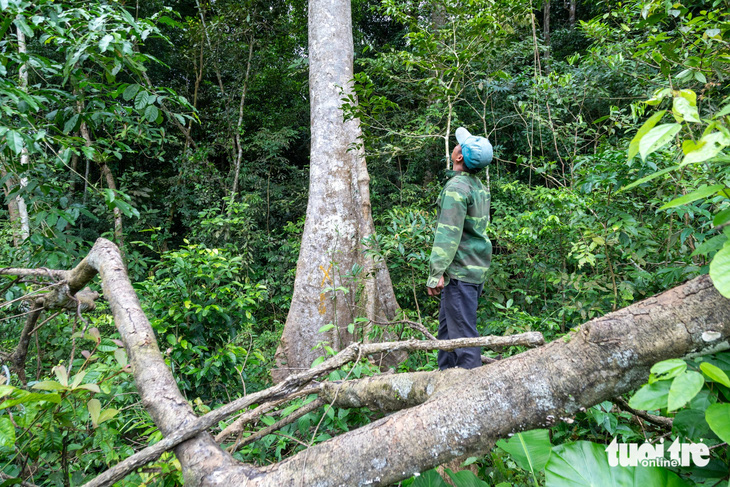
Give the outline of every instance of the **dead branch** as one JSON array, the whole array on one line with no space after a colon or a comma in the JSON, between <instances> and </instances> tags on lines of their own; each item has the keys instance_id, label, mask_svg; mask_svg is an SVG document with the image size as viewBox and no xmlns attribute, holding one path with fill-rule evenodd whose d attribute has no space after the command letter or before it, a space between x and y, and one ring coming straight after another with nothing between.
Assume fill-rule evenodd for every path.
<instances>
[{"instance_id":1,"label":"dead branch","mask_svg":"<svg viewBox=\"0 0 730 487\"><path fill-rule=\"evenodd\" d=\"M7 276L30 277L37 277L48 278L54 281L58 281L66 279L69 271L63 270L58 270L43 268L0 268L0 276L4 275Z\"/></svg>"},{"instance_id":2,"label":"dead branch","mask_svg":"<svg viewBox=\"0 0 730 487\"><path fill-rule=\"evenodd\" d=\"M222 430L219 434L215 436L215 441L219 443L223 442L229 436L241 433L246 425L256 420L266 413L285 403L297 398L311 394L319 393L320 387L318 384L303 389L297 393L288 396L282 399L271 401L267 401L255 408L242 414L231 424Z\"/></svg>"},{"instance_id":3,"label":"dead branch","mask_svg":"<svg viewBox=\"0 0 730 487\"><path fill-rule=\"evenodd\" d=\"M56 288L52 291L36 298L33 302L20 335L18 343L15 349L9 357L12 366L22 383L26 384L25 364L30 344L30 339L37 330L57 314L37 325L38 320L44 311L58 309L74 309L79 313L95 309L95 302L99 297L98 293L87 288L70 295L69 281L65 279L56 284ZM51 272L46 269L44 271Z\"/></svg>"},{"instance_id":4,"label":"dead branch","mask_svg":"<svg viewBox=\"0 0 730 487\"><path fill-rule=\"evenodd\" d=\"M25 481L21 481L20 483L10 483L7 485L17 485L21 487L39 487L35 484L33 484ZM0 480L6 481L15 480L17 481L15 477L12 477L0 471Z\"/></svg>"},{"instance_id":5,"label":"dead branch","mask_svg":"<svg viewBox=\"0 0 730 487\"><path fill-rule=\"evenodd\" d=\"M616 397L611 400L615 404L622 410L626 411L654 425L671 430L673 423L673 419L649 414L645 411L637 410L630 407L627 401L620 397Z\"/></svg>"},{"instance_id":6,"label":"dead branch","mask_svg":"<svg viewBox=\"0 0 730 487\"><path fill-rule=\"evenodd\" d=\"M287 425L292 423L300 418L324 405L325 401L321 399L317 399L303 406L294 412L271 425L241 440L236 442L233 449L230 449L231 452L277 431Z\"/></svg>"}]
</instances>

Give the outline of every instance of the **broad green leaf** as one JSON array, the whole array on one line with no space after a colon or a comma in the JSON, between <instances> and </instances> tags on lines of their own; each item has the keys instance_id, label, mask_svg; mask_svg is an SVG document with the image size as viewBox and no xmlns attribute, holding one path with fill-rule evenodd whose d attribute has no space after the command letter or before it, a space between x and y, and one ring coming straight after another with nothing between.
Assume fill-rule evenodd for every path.
<instances>
[{"instance_id":1,"label":"broad green leaf","mask_svg":"<svg viewBox=\"0 0 730 487\"><path fill-rule=\"evenodd\" d=\"M729 221L730 221L730 206L717 214L713 219L713 225L716 227L723 225Z\"/></svg>"},{"instance_id":2,"label":"broad green leaf","mask_svg":"<svg viewBox=\"0 0 730 487\"><path fill-rule=\"evenodd\" d=\"M5 416L0 417L0 446L9 449L13 449L16 441L15 428L12 422L9 417Z\"/></svg>"},{"instance_id":3,"label":"broad green leaf","mask_svg":"<svg viewBox=\"0 0 730 487\"><path fill-rule=\"evenodd\" d=\"M8 130L5 135L7 145L16 155L21 153L24 146L23 138L19 133L13 130Z\"/></svg>"},{"instance_id":4,"label":"broad green leaf","mask_svg":"<svg viewBox=\"0 0 730 487\"><path fill-rule=\"evenodd\" d=\"M724 148L730 145L730 138L721 132L713 132L702 137L698 143L696 149L686 154L681 163L681 167L693 163L703 162L717 156L722 150Z\"/></svg>"},{"instance_id":5,"label":"broad green leaf","mask_svg":"<svg viewBox=\"0 0 730 487\"><path fill-rule=\"evenodd\" d=\"M677 96L686 100L692 107L696 107L697 103L697 96L695 92L691 90L683 89L678 92L675 92Z\"/></svg>"},{"instance_id":6,"label":"broad green leaf","mask_svg":"<svg viewBox=\"0 0 730 487\"><path fill-rule=\"evenodd\" d=\"M411 485L413 487L449 487L440 475L434 470L429 470L422 473L416 477L414 481Z\"/></svg>"},{"instance_id":7,"label":"broad green leaf","mask_svg":"<svg viewBox=\"0 0 730 487\"><path fill-rule=\"evenodd\" d=\"M81 371L75 375L71 384L71 388L73 389L79 386L81 383L86 374L86 372L85 371Z\"/></svg>"},{"instance_id":8,"label":"broad green leaf","mask_svg":"<svg viewBox=\"0 0 730 487\"><path fill-rule=\"evenodd\" d=\"M714 114L713 119L716 118L722 117L727 115L730 114L730 104L725 106L720 110L720 111Z\"/></svg>"},{"instance_id":9,"label":"broad green leaf","mask_svg":"<svg viewBox=\"0 0 730 487\"><path fill-rule=\"evenodd\" d=\"M114 356L118 363L119 363L120 367L124 368L127 365L128 361L126 352L124 349L118 348L118 349L114 351Z\"/></svg>"},{"instance_id":10,"label":"broad green leaf","mask_svg":"<svg viewBox=\"0 0 730 487\"><path fill-rule=\"evenodd\" d=\"M723 234L711 238L703 242L699 245L691 255L693 256L698 255L706 255L723 247L728 238Z\"/></svg>"},{"instance_id":11,"label":"broad green leaf","mask_svg":"<svg viewBox=\"0 0 730 487\"><path fill-rule=\"evenodd\" d=\"M708 438L716 436L712 432L705 418L705 410L693 409L684 409L675 415L673 423L673 430L678 433L694 441L698 441L704 438Z\"/></svg>"},{"instance_id":12,"label":"broad green leaf","mask_svg":"<svg viewBox=\"0 0 730 487\"><path fill-rule=\"evenodd\" d=\"M698 123L701 122L698 111L696 106L692 106L686 98L682 97L675 97L673 101L673 113L678 122L686 121Z\"/></svg>"},{"instance_id":13,"label":"broad green leaf","mask_svg":"<svg viewBox=\"0 0 730 487\"><path fill-rule=\"evenodd\" d=\"M25 20L22 16L17 16L13 21L19 30L28 37L31 38L34 36L33 30L29 27Z\"/></svg>"},{"instance_id":14,"label":"broad green leaf","mask_svg":"<svg viewBox=\"0 0 730 487\"><path fill-rule=\"evenodd\" d=\"M522 469L535 474L544 468L550 456L552 445L549 438L549 431L544 429L537 429L515 434L509 441L504 440L500 440L495 444L510 454L515 461Z\"/></svg>"},{"instance_id":15,"label":"broad green leaf","mask_svg":"<svg viewBox=\"0 0 730 487\"><path fill-rule=\"evenodd\" d=\"M659 90L655 92L652 98L644 102L648 105L656 105L660 104L663 99L672 94L672 90L669 88L665 88Z\"/></svg>"},{"instance_id":16,"label":"broad green leaf","mask_svg":"<svg viewBox=\"0 0 730 487\"><path fill-rule=\"evenodd\" d=\"M103 37L99 43L99 48L102 53L105 52L108 48L109 45L114 39L113 35L108 34Z\"/></svg>"},{"instance_id":17,"label":"broad green leaf","mask_svg":"<svg viewBox=\"0 0 730 487\"><path fill-rule=\"evenodd\" d=\"M159 111L157 107L150 105L145 110L145 117L148 122L152 123L156 121L159 115Z\"/></svg>"},{"instance_id":18,"label":"broad green leaf","mask_svg":"<svg viewBox=\"0 0 730 487\"><path fill-rule=\"evenodd\" d=\"M666 112L666 110L661 110L652 115L642 126L638 131L630 143L628 155L628 160L631 161L639 151L639 144L644 135L645 135L659 122Z\"/></svg>"},{"instance_id":19,"label":"broad green leaf","mask_svg":"<svg viewBox=\"0 0 730 487\"><path fill-rule=\"evenodd\" d=\"M652 180L669 172L673 171L682 167L681 165L677 165L666 168L644 177L637 180L622 188L620 191L625 191L633 188L639 185Z\"/></svg>"},{"instance_id":20,"label":"broad green leaf","mask_svg":"<svg viewBox=\"0 0 730 487\"><path fill-rule=\"evenodd\" d=\"M55 381L42 381L32 385L32 389L52 391L53 390L67 390L68 388Z\"/></svg>"},{"instance_id":21,"label":"broad green leaf","mask_svg":"<svg viewBox=\"0 0 730 487\"><path fill-rule=\"evenodd\" d=\"M687 487L688 485L675 474L667 469L656 467L613 467L609 464L606 446L586 441L581 441L573 443L560 445L554 448L545 469L545 487L647 487L651 486L674 487Z\"/></svg>"},{"instance_id":22,"label":"broad green leaf","mask_svg":"<svg viewBox=\"0 0 730 487\"><path fill-rule=\"evenodd\" d=\"M641 410L654 410L666 408L668 403L668 396L671 382L661 380L651 384L647 384L640 388L629 401L629 405L633 408Z\"/></svg>"},{"instance_id":23,"label":"broad green leaf","mask_svg":"<svg viewBox=\"0 0 730 487\"><path fill-rule=\"evenodd\" d=\"M331 323L324 325L323 326L319 328L318 332L321 333L328 331L335 328L335 325Z\"/></svg>"},{"instance_id":24,"label":"broad green leaf","mask_svg":"<svg viewBox=\"0 0 730 487\"><path fill-rule=\"evenodd\" d=\"M682 373L687 369L687 365L685 361L681 359L671 359L662 361L655 364L650 371L658 380L667 380L673 378Z\"/></svg>"},{"instance_id":25,"label":"broad green leaf","mask_svg":"<svg viewBox=\"0 0 730 487\"><path fill-rule=\"evenodd\" d=\"M722 249L716 253L710 265L710 271L709 273L715 287L721 294L727 298L730 298L730 245L727 241Z\"/></svg>"},{"instance_id":26,"label":"broad green leaf","mask_svg":"<svg viewBox=\"0 0 730 487\"><path fill-rule=\"evenodd\" d=\"M99 387L97 384L89 383L87 384L83 384L78 386L76 389L83 389L88 390L92 392L99 393L101 392Z\"/></svg>"},{"instance_id":27,"label":"broad green leaf","mask_svg":"<svg viewBox=\"0 0 730 487\"><path fill-rule=\"evenodd\" d=\"M133 99L139 90L141 85L137 84L131 84L127 86L122 95L125 101L129 101Z\"/></svg>"},{"instance_id":28,"label":"broad green leaf","mask_svg":"<svg viewBox=\"0 0 730 487\"><path fill-rule=\"evenodd\" d=\"M99 400L95 398L88 400L87 406L92 423L95 427L98 426L98 423L101 411L101 404Z\"/></svg>"},{"instance_id":29,"label":"broad green leaf","mask_svg":"<svg viewBox=\"0 0 730 487\"><path fill-rule=\"evenodd\" d=\"M706 411L705 415L707 422L714 433L723 441L730 444L730 404L726 403L718 403L709 406Z\"/></svg>"},{"instance_id":30,"label":"broad green leaf","mask_svg":"<svg viewBox=\"0 0 730 487\"><path fill-rule=\"evenodd\" d=\"M21 397L14 399L9 399L1 403L0 404L0 410L12 407L21 404L25 404L37 402L49 402L57 404L61 403L61 398L59 394L32 393L26 392Z\"/></svg>"},{"instance_id":31,"label":"broad green leaf","mask_svg":"<svg viewBox=\"0 0 730 487\"><path fill-rule=\"evenodd\" d=\"M684 373L675 377L670 388L668 396L668 411L674 411L682 407L699 393L704 384L704 379L701 373L693 371L685 371Z\"/></svg>"},{"instance_id":32,"label":"broad green leaf","mask_svg":"<svg viewBox=\"0 0 730 487\"><path fill-rule=\"evenodd\" d=\"M725 188L726 185L720 184L709 186L703 185L693 192L673 200L660 207L660 210L668 209L690 203L710 196Z\"/></svg>"},{"instance_id":33,"label":"broad green leaf","mask_svg":"<svg viewBox=\"0 0 730 487\"><path fill-rule=\"evenodd\" d=\"M65 122L63 132L66 134L68 134L74 130L77 124L80 117L79 114L75 114Z\"/></svg>"},{"instance_id":34,"label":"broad green leaf","mask_svg":"<svg viewBox=\"0 0 730 487\"><path fill-rule=\"evenodd\" d=\"M663 124L655 127L648 132L641 140L639 144L639 152L644 160L651 154L671 141L682 128L681 124L675 123L671 124Z\"/></svg>"},{"instance_id":35,"label":"broad green leaf","mask_svg":"<svg viewBox=\"0 0 730 487\"><path fill-rule=\"evenodd\" d=\"M16 390L16 388L12 386L8 385L0 385L0 398L1 398L12 393L12 392Z\"/></svg>"},{"instance_id":36,"label":"broad green leaf","mask_svg":"<svg viewBox=\"0 0 730 487\"><path fill-rule=\"evenodd\" d=\"M445 470L448 475L451 479L454 484L459 487L489 487L489 484L479 479L473 472L469 470L465 470L454 472L452 470L447 468Z\"/></svg>"},{"instance_id":37,"label":"broad green leaf","mask_svg":"<svg viewBox=\"0 0 730 487\"><path fill-rule=\"evenodd\" d=\"M60 384L64 386L68 386L68 375L67 371L65 367L61 365L56 365L52 370L56 376Z\"/></svg>"},{"instance_id":38,"label":"broad green leaf","mask_svg":"<svg viewBox=\"0 0 730 487\"><path fill-rule=\"evenodd\" d=\"M730 387L730 379L724 371L715 365L707 362L703 362L700 366L701 371L709 378L715 382L719 383L727 387Z\"/></svg>"},{"instance_id":39,"label":"broad green leaf","mask_svg":"<svg viewBox=\"0 0 730 487\"><path fill-rule=\"evenodd\" d=\"M141 110L146 107L149 103L149 94L146 90L142 90L136 95L134 103L137 110Z\"/></svg>"},{"instance_id":40,"label":"broad green leaf","mask_svg":"<svg viewBox=\"0 0 730 487\"><path fill-rule=\"evenodd\" d=\"M80 148L80 149L85 156L91 161L96 161L97 159L97 154L96 150L92 147L86 146L84 146Z\"/></svg>"},{"instance_id":41,"label":"broad green leaf","mask_svg":"<svg viewBox=\"0 0 730 487\"><path fill-rule=\"evenodd\" d=\"M113 418L115 416L119 413L119 410L111 408L103 410L99 416L97 424L101 424L106 421Z\"/></svg>"}]
</instances>

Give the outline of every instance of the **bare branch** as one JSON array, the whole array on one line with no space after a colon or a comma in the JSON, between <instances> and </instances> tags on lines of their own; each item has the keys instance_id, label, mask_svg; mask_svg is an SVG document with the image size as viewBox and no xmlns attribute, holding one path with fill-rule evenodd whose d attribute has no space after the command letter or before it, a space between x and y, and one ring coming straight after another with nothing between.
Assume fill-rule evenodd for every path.
<instances>
[{"instance_id":1,"label":"bare branch","mask_svg":"<svg viewBox=\"0 0 730 487\"><path fill-rule=\"evenodd\" d=\"M30 482L21 481L20 483L12 484L9 485L16 485L22 487L39 487L35 484L29 483ZM16 480L16 477L12 477L0 471L0 480L6 481L11 480Z\"/></svg>"},{"instance_id":2,"label":"bare branch","mask_svg":"<svg viewBox=\"0 0 730 487\"><path fill-rule=\"evenodd\" d=\"M234 445L235 449L242 447L277 431L287 425L292 423L307 414L319 408L325 404L325 401L321 399L317 399L303 406L294 412L271 425L242 440Z\"/></svg>"},{"instance_id":3,"label":"bare branch","mask_svg":"<svg viewBox=\"0 0 730 487\"><path fill-rule=\"evenodd\" d=\"M65 280L69 272L70 271L62 270L58 270L43 268L0 268L0 276L36 277L50 278L55 281Z\"/></svg>"},{"instance_id":4,"label":"bare branch","mask_svg":"<svg viewBox=\"0 0 730 487\"><path fill-rule=\"evenodd\" d=\"M630 407L627 401L620 397L616 397L611 400L613 402L621 409L647 421L648 422L661 427L671 429L673 425L673 419L649 414L645 411L637 410Z\"/></svg>"}]
</instances>

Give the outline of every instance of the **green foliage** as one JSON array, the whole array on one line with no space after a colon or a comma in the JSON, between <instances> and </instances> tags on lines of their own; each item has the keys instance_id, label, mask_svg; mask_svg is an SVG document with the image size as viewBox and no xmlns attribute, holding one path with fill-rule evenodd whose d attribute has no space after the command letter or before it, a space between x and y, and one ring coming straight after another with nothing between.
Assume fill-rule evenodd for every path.
<instances>
[{"instance_id":1,"label":"green foliage","mask_svg":"<svg viewBox=\"0 0 730 487\"><path fill-rule=\"evenodd\" d=\"M661 414L669 416L674 414L672 433L678 438L695 442L703 442L711 446L727 440L730 424L728 402L730 398L728 373L730 373L730 354L724 353L702 357L691 361L676 359L659 362L652 367L649 382L636 392L631 399L629 404L638 409L659 410ZM727 460L726 452L713 449L711 462L706 471L699 469L698 474L705 478L721 478L727 473Z\"/></svg>"},{"instance_id":2,"label":"green foliage","mask_svg":"<svg viewBox=\"0 0 730 487\"><path fill-rule=\"evenodd\" d=\"M519 467L524 470L529 471L535 484L538 485L536 473L544 469L550 457L552 445L551 446L548 430L532 430L531 431L516 433L509 441L499 440L496 445L511 455Z\"/></svg>"},{"instance_id":3,"label":"green foliage","mask_svg":"<svg viewBox=\"0 0 730 487\"><path fill-rule=\"evenodd\" d=\"M672 472L660 467L613 467L609 465L605 446L587 441L581 441L575 443L557 446L553 450L552 454L545 468L546 487L562 487L569 486L574 487L600 485L610 487L640 487L648 485L660 485L670 487L681 487L689 485Z\"/></svg>"},{"instance_id":4,"label":"green foliage","mask_svg":"<svg viewBox=\"0 0 730 487\"><path fill-rule=\"evenodd\" d=\"M478 327L484 335L538 330L550 340L585 322L708 271L719 290L727 295L730 280L727 62L728 8L721 0L578 3L579 24L570 27L559 2L553 2L551 42L545 42L529 20L539 5L522 2L410 2L358 0L353 6L357 70L353 96L344 101L349 116L361 118L378 236L370 242L372 254L388 263L403 319L418 321L435 333L438 300L427 298L424 287L441 171L452 131L461 124L492 139L496 157L491 170L493 263L479 308ZM264 388L291 297L306 205L309 130L305 2L230 2L166 6L156 0L128 10L122 3L0 1L0 170L7 203L21 195L30 207L31 237L15 248L7 211L0 209L0 265L70 268L100 234L110 234L115 210L125 218L127 267L181 388L200 413L232 397ZM138 403L109 316L99 309L85 338L71 317L62 314L37 331L42 353L30 352L40 371L34 388L0 388L0 467L9 475L21 475L21 460L47 470L33 481L42 485L78 484L161 436ZM482 458L469 459L475 472L444 472L457 485L553 485L556 471L580 485L593 474L601 485L628 472L605 473L599 450L613 438L639 442L665 434L605 401L553 426L547 431L518 433ZM715 445L710 467L678 473L689 483L711 485L727 475L728 414L730 368L724 355L691 361L677 360L655 365L650 381L631 398L631 406L674 418L672 436ZM314 444L379 418L378 412L325 408L253 443L235 453L243 461L267 464ZM179 465L169 454L147 470L128 477L127 485L182 483ZM0 309L0 347L11 351L22 324L22 304ZM435 370L435 352L412 354L398 371ZM331 374L332 381L377 374L365 361ZM312 397L297 400L263 417L268 425L304 406ZM444 485L445 479L431 470L402 485ZM8 302L38 288L30 282L2 288ZM98 184L103 165L111 169L119 186L115 192ZM666 485L670 474L651 471L645 485ZM404 338L421 335L400 323L392 330ZM241 161L237 195L231 192L238 153ZM21 66L30 65L28 87L20 82ZM19 53L19 31L26 35L27 53ZM81 348L66 375L74 342Z\"/></svg>"},{"instance_id":5,"label":"green foliage","mask_svg":"<svg viewBox=\"0 0 730 487\"><path fill-rule=\"evenodd\" d=\"M134 452L132 447L124 444L123 438L133 438L145 444L150 438L149 433L155 430L149 417L136 402L125 351L119 345L119 340L105 337L96 327L90 327L83 336L78 331L71 336L70 329L66 329L65 342L73 341L81 350L72 361L73 367L63 364L55 366L50 375L29 383L29 387L0 386L0 462L5 473L11 476L20 475L19 465L43 466L35 476L36 485L58 485L67 482L82 484ZM105 315L91 318L93 323L105 329L109 329ZM141 480L135 473L129 479L131 485ZM53 351L47 348L44 353Z\"/></svg>"},{"instance_id":6,"label":"green foliage","mask_svg":"<svg viewBox=\"0 0 730 487\"><path fill-rule=\"evenodd\" d=\"M248 283L245 278L246 270L241 256L232 254L224 249L209 249L202 245L189 244L181 249L162 254L159 269L139 286L144 308L161 342L170 346L165 353L170 366L177 375L181 389L186 393L206 400L223 399L229 387L238 389L242 383L244 390L259 390L267 381L263 376L265 358L255 344L254 340L259 331L255 314L266 295L266 290L262 285Z\"/></svg>"}]
</instances>

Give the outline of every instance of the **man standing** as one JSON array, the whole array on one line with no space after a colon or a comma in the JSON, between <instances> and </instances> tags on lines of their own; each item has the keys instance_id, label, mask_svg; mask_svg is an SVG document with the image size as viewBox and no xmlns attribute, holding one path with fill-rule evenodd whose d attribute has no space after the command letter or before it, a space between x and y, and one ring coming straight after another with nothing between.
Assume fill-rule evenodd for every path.
<instances>
[{"instance_id":1,"label":"man standing","mask_svg":"<svg viewBox=\"0 0 730 487\"><path fill-rule=\"evenodd\" d=\"M486 227L489 219L490 197L489 191L475 175L492 161L492 146L486 138L472 135L463 127L456 129L457 144L451 156L453 164L453 177L445 184L438 201L438 223L430 258L430 271L426 289L430 296L442 295L439 316L438 340L479 336L476 329L477 302L482 289L491 260L492 246L486 234ZM477 347L467 347L450 352L438 351L438 365L440 370L455 367L470 369L481 366L481 349Z\"/></svg>"}]
</instances>

